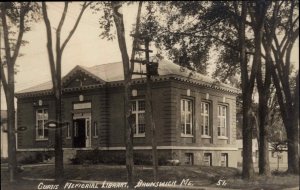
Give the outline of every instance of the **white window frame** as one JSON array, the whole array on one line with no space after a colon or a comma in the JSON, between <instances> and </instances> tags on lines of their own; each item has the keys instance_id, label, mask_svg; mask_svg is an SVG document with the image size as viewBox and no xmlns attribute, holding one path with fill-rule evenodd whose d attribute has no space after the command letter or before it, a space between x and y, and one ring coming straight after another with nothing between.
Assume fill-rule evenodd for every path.
<instances>
[{"instance_id":1,"label":"white window frame","mask_svg":"<svg viewBox=\"0 0 300 190\"><path fill-rule=\"evenodd\" d=\"M66 138L69 139L71 139L70 128L70 123L65 124L68 126L66 126L67 130L67 134Z\"/></svg>"},{"instance_id":2,"label":"white window frame","mask_svg":"<svg viewBox=\"0 0 300 190\"><path fill-rule=\"evenodd\" d=\"M228 167L228 153L221 153L221 155L220 166L224 167Z\"/></svg>"},{"instance_id":3,"label":"white window frame","mask_svg":"<svg viewBox=\"0 0 300 190\"><path fill-rule=\"evenodd\" d=\"M194 156L193 153L185 153L185 164L188 165L193 165Z\"/></svg>"},{"instance_id":4,"label":"white window frame","mask_svg":"<svg viewBox=\"0 0 300 190\"><path fill-rule=\"evenodd\" d=\"M201 124L202 132L201 130L202 137L210 137L210 103L206 102L201 102ZM206 105L208 109L207 113L205 113L205 109ZM209 125L205 126L205 125L206 119L208 124ZM206 128L207 126L207 134L206 132Z\"/></svg>"},{"instance_id":5,"label":"white window frame","mask_svg":"<svg viewBox=\"0 0 300 190\"><path fill-rule=\"evenodd\" d=\"M48 108L37 108L35 114L36 112L36 140L48 140L48 137L45 137L45 123L48 121L49 117L49 112ZM38 124L39 121L42 121L42 134L40 137L38 134L39 127ZM42 111L42 118L39 118L38 113L40 111ZM45 114L45 110L47 110L47 114ZM47 128L48 132L48 136L49 135L49 131Z\"/></svg>"},{"instance_id":6,"label":"white window frame","mask_svg":"<svg viewBox=\"0 0 300 190\"><path fill-rule=\"evenodd\" d=\"M224 105L218 105L218 137L227 137L227 117L228 113L227 112L228 106ZM225 112L223 112L223 108L224 110L225 108ZM225 113L225 115L222 114ZM223 122L224 126L222 124ZM221 108L222 110L220 110Z\"/></svg>"},{"instance_id":7,"label":"white window frame","mask_svg":"<svg viewBox=\"0 0 300 190\"><path fill-rule=\"evenodd\" d=\"M145 137L146 123L146 121L143 122L145 122L144 125L145 125L144 128L144 132L140 132L139 119L139 114L144 114L144 120L146 120L145 110L146 110L146 103L144 99L139 99L131 101L132 103L132 114L135 115L135 122L136 126L135 127L135 131L133 131L134 135L134 137ZM145 108L144 110L139 110L139 102L143 102L142 101L145 103ZM135 111L133 108L134 104L133 104L135 101Z\"/></svg>"},{"instance_id":8,"label":"white window frame","mask_svg":"<svg viewBox=\"0 0 300 190\"><path fill-rule=\"evenodd\" d=\"M94 133L93 138L98 138L97 124L96 120L95 122L94 120L93 127L93 131Z\"/></svg>"},{"instance_id":9,"label":"white window frame","mask_svg":"<svg viewBox=\"0 0 300 190\"><path fill-rule=\"evenodd\" d=\"M74 137L78 137L78 126L77 122L74 122Z\"/></svg>"},{"instance_id":10,"label":"white window frame","mask_svg":"<svg viewBox=\"0 0 300 190\"><path fill-rule=\"evenodd\" d=\"M204 153L203 160L204 165L207 166L212 166L212 153Z\"/></svg>"},{"instance_id":11,"label":"white window frame","mask_svg":"<svg viewBox=\"0 0 300 190\"><path fill-rule=\"evenodd\" d=\"M193 137L193 119L194 121L193 114L193 102L192 100L183 98L180 102L181 106L181 111L180 115L181 121L181 136L184 137ZM187 125L190 124L190 133L187 133ZM190 116L190 123L187 123L187 116ZM190 103L190 110L188 109L189 105ZM184 121L181 120L183 119ZM182 116L183 114L183 118Z\"/></svg>"}]
</instances>

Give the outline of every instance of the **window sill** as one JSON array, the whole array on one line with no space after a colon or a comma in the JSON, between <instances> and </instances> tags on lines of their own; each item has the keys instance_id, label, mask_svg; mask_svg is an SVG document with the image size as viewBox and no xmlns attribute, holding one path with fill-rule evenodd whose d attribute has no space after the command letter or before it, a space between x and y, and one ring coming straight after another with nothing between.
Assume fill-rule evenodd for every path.
<instances>
[{"instance_id":1,"label":"window sill","mask_svg":"<svg viewBox=\"0 0 300 190\"><path fill-rule=\"evenodd\" d=\"M140 138L145 137L145 134L136 134L132 137L136 138Z\"/></svg>"},{"instance_id":2,"label":"window sill","mask_svg":"<svg viewBox=\"0 0 300 190\"><path fill-rule=\"evenodd\" d=\"M98 136L93 136L93 138L98 138Z\"/></svg>"},{"instance_id":3,"label":"window sill","mask_svg":"<svg viewBox=\"0 0 300 190\"><path fill-rule=\"evenodd\" d=\"M181 134L181 137L188 138L190 138L195 137L193 135L189 134Z\"/></svg>"},{"instance_id":4,"label":"window sill","mask_svg":"<svg viewBox=\"0 0 300 190\"><path fill-rule=\"evenodd\" d=\"M210 137L212 136L205 135L201 135L201 138L208 139L212 138Z\"/></svg>"},{"instance_id":5,"label":"window sill","mask_svg":"<svg viewBox=\"0 0 300 190\"><path fill-rule=\"evenodd\" d=\"M225 136L218 136L218 139L222 139L227 140L229 138Z\"/></svg>"},{"instance_id":6,"label":"window sill","mask_svg":"<svg viewBox=\"0 0 300 190\"><path fill-rule=\"evenodd\" d=\"M47 138L38 138L40 139L36 139L36 141L47 141L49 139Z\"/></svg>"}]
</instances>

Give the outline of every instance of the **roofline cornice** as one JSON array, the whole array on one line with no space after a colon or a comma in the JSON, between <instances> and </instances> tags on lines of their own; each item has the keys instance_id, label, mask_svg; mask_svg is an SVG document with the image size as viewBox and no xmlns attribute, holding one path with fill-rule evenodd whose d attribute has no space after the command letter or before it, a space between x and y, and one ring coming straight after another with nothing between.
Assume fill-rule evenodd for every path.
<instances>
[{"instance_id":1,"label":"roofline cornice","mask_svg":"<svg viewBox=\"0 0 300 190\"><path fill-rule=\"evenodd\" d=\"M229 87L221 86L222 84L215 83L211 83L203 81L182 76L173 74L169 74L171 75L156 76L152 78L153 82L159 82L171 80L181 81L182 82L199 86L207 88L215 89L221 91L237 95L241 93L242 92L238 89L233 87ZM114 87L123 86L124 84L124 80L120 80L122 81L105 82L107 83L101 84L91 85L79 87L68 88L64 88L62 92L74 92L82 90L88 90L101 88L106 87ZM18 93L15 94L16 99L17 98L33 97L47 95L52 95L54 94L51 88L47 90L38 91L34 92ZM141 78L137 79L132 79L131 84L133 85L146 83L146 78Z\"/></svg>"}]
</instances>

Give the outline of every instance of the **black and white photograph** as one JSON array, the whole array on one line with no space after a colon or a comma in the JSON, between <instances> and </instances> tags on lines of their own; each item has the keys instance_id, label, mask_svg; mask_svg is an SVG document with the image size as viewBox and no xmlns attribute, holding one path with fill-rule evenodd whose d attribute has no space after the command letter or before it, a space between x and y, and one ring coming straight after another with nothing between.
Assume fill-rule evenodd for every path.
<instances>
[{"instance_id":1,"label":"black and white photograph","mask_svg":"<svg viewBox=\"0 0 300 190\"><path fill-rule=\"evenodd\" d=\"M93 190L97 189L134 190L216 190L220 189L253 190L299 190L299 0L290 0L210 1L70 1L0 2L0 60L1 130L1 190Z\"/></svg>"}]
</instances>

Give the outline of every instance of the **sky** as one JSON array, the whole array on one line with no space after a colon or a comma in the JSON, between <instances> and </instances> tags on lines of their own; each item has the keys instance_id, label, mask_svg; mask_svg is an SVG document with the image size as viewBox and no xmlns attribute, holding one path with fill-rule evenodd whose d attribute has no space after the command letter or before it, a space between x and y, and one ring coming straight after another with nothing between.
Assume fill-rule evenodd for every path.
<instances>
[{"instance_id":1,"label":"sky","mask_svg":"<svg viewBox=\"0 0 300 190\"><path fill-rule=\"evenodd\" d=\"M91 10L87 9L83 15L78 27L65 49L62 58L62 75L66 74L77 65L91 66L113 62L122 60L117 40L112 41L108 41L99 37L100 33L99 23L100 13L93 14ZM51 80L50 70L46 45L46 31L43 19L42 19L37 23L32 24L31 31L24 34L24 40L28 41L29 43L21 48L20 53L24 55L17 59L18 72L15 78L16 81L15 86L16 92L41 83L46 82ZM123 11L128 53L131 54L132 37L129 36L132 26L135 22L137 11L137 4L128 6L124 6ZM65 23L62 29L62 40L64 40L74 24L80 9L79 2L70 3ZM47 2L48 14L52 27L52 34L55 33L63 8L64 4L63 2ZM293 61L297 66L299 63L299 40L297 40L295 48L293 50ZM5 98L3 90L1 88L1 109L6 109Z\"/></svg>"},{"instance_id":2,"label":"sky","mask_svg":"<svg viewBox=\"0 0 300 190\"><path fill-rule=\"evenodd\" d=\"M66 74L77 65L91 66L114 62L122 60L117 40L111 41L104 40L99 36L101 32L99 23L100 14L93 14L91 9L88 8L84 13L76 31L63 52L62 63L62 75ZM24 56L18 57L17 62L18 67L17 68L18 72L15 78L16 81L15 86L16 92L41 83L46 82L51 80L50 68L46 46L46 29L42 18L38 23L32 24L31 31L24 34L24 40L28 41L29 43L21 48L20 52ZM129 56L131 52L132 39L129 35L132 25L135 21L137 12L137 5L131 5L123 8L125 29L128 50ZM63 10L64 4L63 2L47 2L48 14L52 28L52 35L54 34ZM62 39L64 40L74 24L80 9L79 3L70 3L69 8L64 25L62 29ZM3 90L1 88L1 109L6 109L5 98Z\"/></svg>"}]
</instances>

